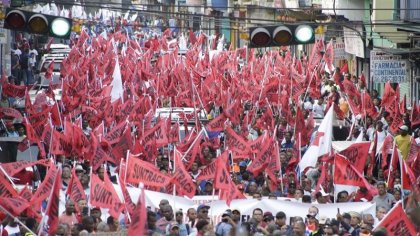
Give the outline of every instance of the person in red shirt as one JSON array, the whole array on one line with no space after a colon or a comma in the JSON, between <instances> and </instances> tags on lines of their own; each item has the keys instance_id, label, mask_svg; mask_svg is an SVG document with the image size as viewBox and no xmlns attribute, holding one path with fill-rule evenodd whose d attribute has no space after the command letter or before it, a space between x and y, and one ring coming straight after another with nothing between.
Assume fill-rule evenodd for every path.
<instances>
[{"instance_id":1,"label":"person in red shirt","mask_svg":"<svg viewBox=\"0 0 420 236\"><path fill-rule=\"evenodd\" d=\"M66 203L65 208L66 206L66 210L59 216L59 223L61 224L65 224L69 227L66 228L70 229L74 226L72 225L79 223L75 213L75 205L74 201L69 199ZM70 235L70 230L69 233L68 235Z\"/></svg>"},{"instance_id":2,"label":"person in red shirt","mask_svg":"<svg viewBox=\"0 0 420 236\"><path fill-rule=\"evenodd\" d=\"M370 201L368 202L372 201L373 197L371 193L369 193L369 192L366 188L362 187L361 186L354 196L354 200L353 201L355 202Z\"/></svg>"}]
</instances>

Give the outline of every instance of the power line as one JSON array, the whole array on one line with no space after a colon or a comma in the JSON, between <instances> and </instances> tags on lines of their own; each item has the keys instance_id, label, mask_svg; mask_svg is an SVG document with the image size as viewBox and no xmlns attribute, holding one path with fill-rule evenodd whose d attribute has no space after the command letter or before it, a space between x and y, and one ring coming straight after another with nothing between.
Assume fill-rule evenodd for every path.
<instances>
[{"instance_id":1,"label":"power line","mask_svg":"<svg viewBox=\"0 0 420 236\"><path fill-rule=\"evenodd\" d=\"M273 23L277 23L300 24L304 21L294 22L281 21L277 19L271 19L273 20L262 18L247 17L219 16L193 13L177 12L168 12L164 13L158 10L153 10L145 9L147 10L119 7L115 7L105 6L98 4L101 2L94 2L79 4L70 3L66 2L60 2L59 5L67 6L71 6L78 5L84 7L99 7L103 8L123 11L124 10L133 12L137 12L145 14L152 14L162 16L168 15L175 16L199 17L215 19L227 19L233 22L238 21L255 21ZM348 21L325 22L318 24L330 26L331 25L341 26L350 24L353 25L378 25L391 26L389 25L398 26L414 26L419 25L412 22L398 22L387 20L382 21L375 21L375 23L358 22ZM169 5L165 5L149 4L149 6L171 6ZM35 3L49 3L49 1L44 1L35 1ZM257 23L247 22L258 25ZM270 9L275 10L277 9L271 8L267 8ZM182 21L186 19L181 18ZM178 7L177 5L173 7ZM245 23L241 22L239 23Z\"/></svg>"}]
</instances>

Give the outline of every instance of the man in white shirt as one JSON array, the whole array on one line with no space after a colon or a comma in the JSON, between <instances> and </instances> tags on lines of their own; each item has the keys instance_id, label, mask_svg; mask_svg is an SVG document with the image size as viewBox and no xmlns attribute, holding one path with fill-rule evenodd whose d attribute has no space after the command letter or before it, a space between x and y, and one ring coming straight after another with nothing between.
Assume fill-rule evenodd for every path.
<instances>
[{"instance_id":1,"label":"man in white shirt","mask_svg":"<svg viewBox=\"0 0 420 236\"><path fill-rule=\"evenodd\" d=\"M36 59L38 55L38 54L37 50L33 47L33 45L30 46L29 55L29 64L31 68L35 67L36 65Z\"/></svg>"},{"instance_id":2,"label":"man in white shirt","mask_svg":"<svg viewBox=\"0 0 420 236\"><path fill-rule=\"evenodd\" d=\"M315 118L323 118L324 116L325 105L323 103L324 101L322 97L318 99L317 103L314 104L312 108L313 112Z\"/></svg>"}]
</instances>

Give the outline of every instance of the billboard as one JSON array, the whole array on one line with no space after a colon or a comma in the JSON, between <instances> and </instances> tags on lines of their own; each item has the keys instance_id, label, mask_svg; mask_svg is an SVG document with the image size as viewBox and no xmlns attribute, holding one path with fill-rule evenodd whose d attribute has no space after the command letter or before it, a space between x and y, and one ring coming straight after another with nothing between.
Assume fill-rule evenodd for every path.
<instances>
[{"instance_id":1,"label":"billboard","mask_svg":"<svg viewBox=\"0 0 420 236\"><path fill-rule=\"evenodd\" d=\"M395 83L399 83L406 82L409 76L409 65L408 61L404 59L399 55L395 55L386 53L382 51L376 50L372 50L370 54L370 71L371 81L378 83L384 83L388 82Z\"/></svg>"}]
</instances>

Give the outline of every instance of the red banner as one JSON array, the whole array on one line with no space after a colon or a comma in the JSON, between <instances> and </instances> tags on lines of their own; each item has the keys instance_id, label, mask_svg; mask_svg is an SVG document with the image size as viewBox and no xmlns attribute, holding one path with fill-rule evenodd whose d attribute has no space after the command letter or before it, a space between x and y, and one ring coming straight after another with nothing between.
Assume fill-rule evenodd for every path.
<instances>
[{"instance_id":1,"label":"red banner","mask_svg":"<svg viewBox=\"0 0 420 236\"><path fill-rule=\"evenodd\" d=\"M28 167L29 167L40 164L41 165L48 166L49 160L41 160L37 161L15 161L17 162L6 163L2 164L3 169L7 172L9 176L13 176L22 170Z\"/></svg>"},{"instance_id":2,"label":"red banner","mask_svg":"<svg viewBox=\"0 0 420 236\"><path fill-rule=\"evenodd\" d=\"M226 120L226 116L223 114L221 114L209 122L206 126L207 131L212 132L220 132L224 130L224 124Z\"/></svg>"},{"instance_id":3,"label":"red banner","mask_svg":"<svg viewBox=\"0 0 420 236\"><path fill-rule=\"evenodd\" d=\"M105 184L96 174L92 174L91 177L91 181L90 196L91 204L98 207L109 208L114 205L114 199L112 191Z\"/></svg>"},{"instance_id":4,"label":"red banner","mask_svg":"<svg viewBox=\"0 0 420 236\"><path fill-rule=\"evenodd\" d=\"M8 197L8 198L17 196L18 194L2 171L0 171L0 197Z\"/></svg>"},{"instance_id":5,"label":"red banner","mask_svg":"<svg viewBox=\"0 0 420 236\"><path fill-rule=\"evenodd\" d=\"M66 194L69 195L72 200L76 203L83 199L86 200L86 195L84 191L84 189L75 171L75 168L72 169L72 174L70 182L68 186Z\"/></svg>"},{"instance_id":6,"label":"red banner","mask_svg":"<svg viewBox=\"0 0 420 236\"><path fill-rule=\"evenodd\" d=\"M134 213L131 217L131 223L128 230L128 235L144 235L145 227L147 224L147 210L145 198L145 193L144 188L141 188L141 193L138 199L136 209L135 207Z\"/></svg>"},{"instance_id":7,"label":"red banner","mask_svg":"<svg viewBox=\"0 0 420 236\"><path fill-rule=\"evenodd\" d=\"M181 160L180 152L176 152L175 155L175 161L176 171L174 176L173 177L172 181L176 184L177 188L176 189L179 195L183 196L184 195L190 198L193 198L196 192L196 185L192 180L190 174L186 171L184 166Z\"/></svg>"},{"instance_id":8,"label":"red banner","mask_svg":"<svg viewBox=\"0 0 420 236\"><path fill-rule=\"evenodd\" d=\"M2 91L4 95L15 98L21 98L25 96L26 86L20 86L8 83L4 83L3 86Z\"/></svg>"},{"instance_id":9,"label":"red banner","mask_svg":"<svg viewBox=\"0 0 420 236\"><path fill-rule=\"evenodd\" d=\"M0 117L4 116L11 117L22 120L23 118L22 114L17 110L12 108L5 108L1 107L0 110Z\"/></svg>"},{"instance_id":10,"label":"red banner","mask_svg":"<svg viewBox=\"0 0 420 236\"><path fill-rule=\"evenodd\" d=\"M73 146L72 137L65 136L65 135L55 130L52 130L52 137L51 154L59 155L63 155L68 156L71 154Z\"/></svg>"},{"instance_id":11,"label":"red banner","mask_svg":"<svg viewBox=\"0 0 420 236\"><path fill-rule=\"evenodd\" d=\"M114 144L118 142L122 134L126 128L126 121L124 121L122 122L116 126L109 132L107 134L104 138L110 145Z\"/></svg>"},{"instance_id":12,"label":"red banner","mask_svg":"<svg viewBox=\"0 0 420 236\"><path fill-rule=\"evenodd\" d=\"M168 134L168 142L171 143L176 143L180 141L179 138L179 124L177 121L172 127L170 130L170 132Z\"/></svg>"},{"instance_id":13,"label":"red banner","mask_svg":"<svg viewBox=\"0 0 420 236\"><path fill-rule=\"evenodd\" d=\"M27 200L24 199L20 197L16 197L10 198L0 197L0 205L1 205L11 213L15 216L19 216L24 210L30 206Z\"/></svg>"},{"instance_id":14,"label":"red banner","mask_svg":"<svg viewBox=\"0 0 420 236\"><path fill-rule=\"evenodd\" d=\"M248 154L250 151L250 149L247 141L245 140L237 134L235 132L232 128L228 127L226 130L226 144L229 149L238 153L244 155Z\"/></svg>"},{"instance_id":15,"label":"red banner","mask_svg":"<svg viewBox=\"0 0 420 236\"><path fill-rule=\"evenodd\" d=\"M377 194L377 190L372 187L367 181L361 173L357 171L355 167L347 160L346 161L345 157L339 154L336 154L335 157L334 183L337 184L356 186L368 188L368 191L371 191L373 195Z\"/></svg>"},{"instance_id":16,"label":"red banner","mask_svg":"<svg viewBox=\"0 0 420 236\"><path fill-rule=\"evenodd\" d=\"M251 172L254 176L256 176L266 168L271 158L274 157L279 156L275 154L276 149L275 147L276 143L270 138L270 139L266 141L265 145L260 153L257 154L257 156L250 166L249 166L247 170Z\"/></svg>"},{"instance_id":17,"label":"red banner","mask_svg":"<svg viewBox=\"0 0 420 236\"><path fill-rule=\"evenodd\" d=\"M231 189L231 179L229 171L228 171L226 166L228 162L228 153L225 151L222 155L218 157L217 165L214 183L214 188L217 189L222 189L227 190Z\"/></svg>"},{"instance_id":18,"label":"red banner","mask_svg":"<svg viewBox=\"0 0 420 236\"><path fill-rule=\"evenodd\" d=\"M217 161L219 159L215 158L210 164L208 164L205 168L201 169L200 175L197 178L197 180L204 180L213 179L215 177Z\"/></svg>"},{"instance_id":19,"label":"red banner","mask_svg":"<svg viewBox=\"0 0 420 236\"><path fill-rule=\"evenodd\" d=\"M21 191L19 194L19 196L29 202L33 195L32 196L32 191L27 187L29 186L25 186Z\"/></svg>"},{"instance_id":20,"label":"red banner","mask_svg":"<svg viewBox=\"0 0 420 236\"><path fill-rule=\"evenodd\" d=\"M138 184L141 182L143 182L145 186L165 187L171 181L171 177L161 173L154 165L148 162L140 160L136 157L130 155L127 161L126 177L126 181L130 183Z\"/></svg>"},{"instance_id":21,"label":"red banner","mask_svg":"<svg viewBox=\"0 0 420 236\"><path fill-rule=\"evenodd\" d=\"M402 207L402 203L398 202L388 213L379 223L377 227L384 227L389 235L397 236L414 235L418 234L414 226L409 219L404 211Z\"/></svg>"},{"instance_id":22,"label":"red banner","mask_svg":"<svg viewBox=\"0 0 420 236\"><path fill-rule=\"evenodd\" d=\"M38 204L44 200L47 199L53 189L55 181L56 176L58 172L58 170L55 166L54 164L51 164L44 180L39 186L37 190L34 194L31 199L31 204L36 206Z\"/></svg>"},{"instance_id":23,"label":"red banner","mask_svg":"<svg viewBox=\"0 0 420 236\"><path fill-rule=\"evenodd\" d=\"M355 143L340 152L339 153L347 158L348 161L355 167L358 172L363 173L365 166L369 150L370 144L372 143L368 142L365 142L361 143Z\"/></svg>"},{"instance_id":24,"label":"red banner","mask_svg":"<svg viewBox=\"0 0 420 236\"><path fill-rule=\"evenodd\" d=\"M51 196L49 196L46 211L46 215L48 216L48 220L47 222L49 235L53 235L55 233L59 223L59 216L60 214L59 209L60 195L60 191L62 184L61 177L62 173L61 172L61 168L60 168L53 177L55 181L54 182L52 188L50 189L52 192Z\"/></svg>"}]
</instances>

